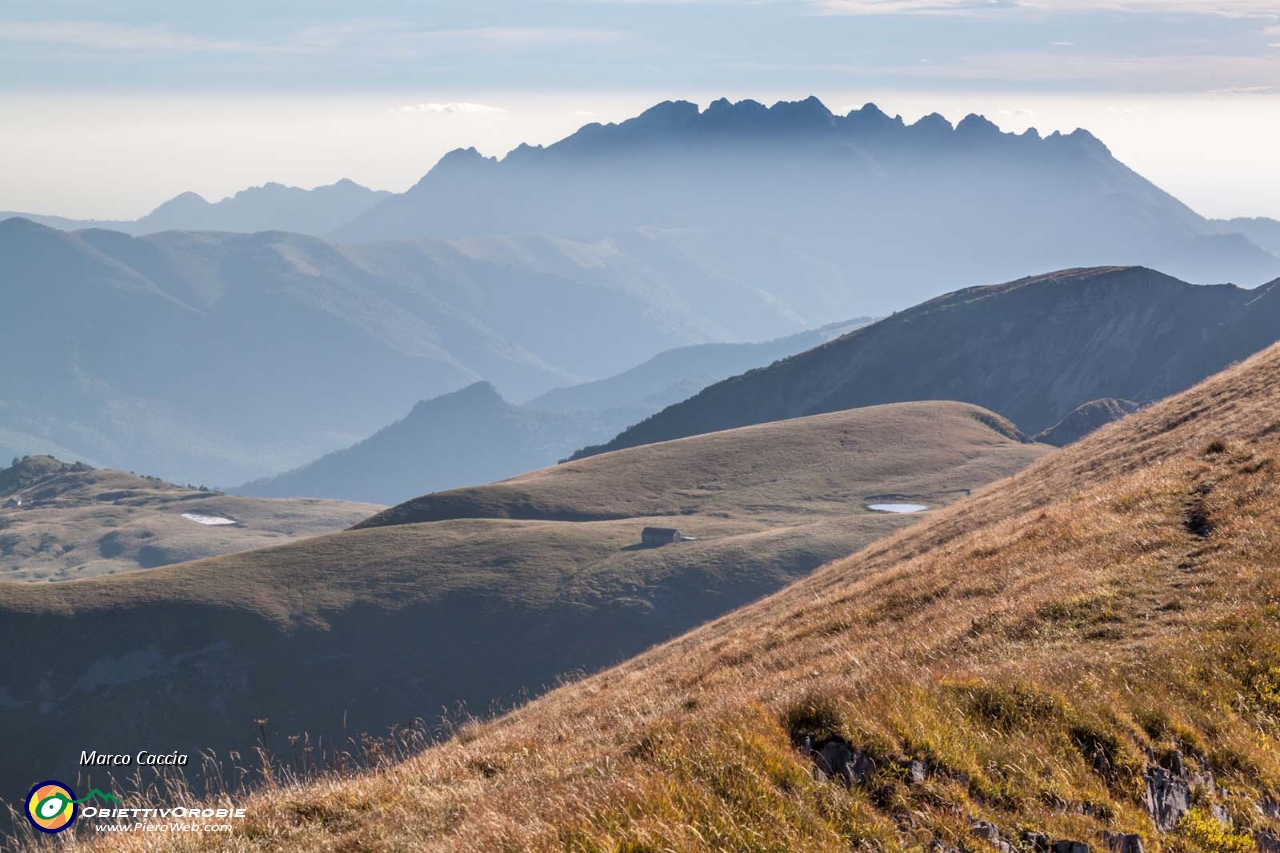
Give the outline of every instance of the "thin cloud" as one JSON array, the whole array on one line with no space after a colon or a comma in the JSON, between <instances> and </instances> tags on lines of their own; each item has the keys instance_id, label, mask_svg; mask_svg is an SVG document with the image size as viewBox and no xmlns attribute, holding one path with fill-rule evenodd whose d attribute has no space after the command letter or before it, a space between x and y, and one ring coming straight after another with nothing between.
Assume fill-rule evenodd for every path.
<instances>
[{"instance_id":1,"label":"thin cloud","mask_svg":"<svg viewBox=\"0 0 1280 853\"><path fill-rule=\"evenodd\" d=\"M501 115L506 114L507 110L490 105L468 102L456 102L436 103L427 103L409 104L400 106L396 111L407 114L437 114L476 115Z\"/></svg>"},{"instance_id":2,"label":"thin cloud","mask_svg":"<svg viewBox=\"0 0 1280 853\"><path fill-rule=\"evenodd\" d=\"M220 52L245 52L257 49L252 43L234 40L209 39L175 32L164 26L136 27L89 21L0 21L0 41L15 43L58 45L107 51Z\"/></svg>"},{"instance_id":3,"label":"thin cloud","mask_svg":"<svg viewBox=\"0 0 1280 853\"><path fill-rule=\"evenodd\" d=\"M1241 86L1210 90L1205 94L1214 95L1271 95L1280 93L1280 89L1275 86L1265 85L1254 85L1250 86Z\"/></svg>"},{"instance_id":4,"label":"thin cloud","mask_svg":"<svg viewBox=\"0 0 1280 853\"><path fill-rule=\"evenodd\" d=\"M263 41L212 38L176 32L166 26L129 26L93 21L0 21L0 42L37 45L57 45L109 52L198 52L312 54L373 45L392 53L419 53L425 47L448 45L506 48L616 44L628 37L624 31L566 26L530 27L487 27L428 29L414 26L411 22L387 19L361 19L338 24L310 26L277 40Z\"/></svg>"},{"instance_id":5,"label":"thin cloud","mask_svg":"<svg viewBox=\"0 0 1280 853\"><path fill-rule=\"evenodd\" d=\"M489 27L456 30L436 31L441 34L455 34L492 42L527 45L596 44L616 42L624 38L625 34L617 30L571 27Z\"/></svg>"},{"instance_id":6,"label":"thin cloud","mask_svg":"<svg viewBox=\"0 0 1280 853\"><path fill-rule=\"evenodd\" d=\"M1012 10L1050 12L1114 11L1140 13L1177 13L1266 18L1274 20L1280 15L1280 9L1273 0L812 0L819 13L837 15L902 15L907 14L970 15Z\"/></svg>"}]
</instances>

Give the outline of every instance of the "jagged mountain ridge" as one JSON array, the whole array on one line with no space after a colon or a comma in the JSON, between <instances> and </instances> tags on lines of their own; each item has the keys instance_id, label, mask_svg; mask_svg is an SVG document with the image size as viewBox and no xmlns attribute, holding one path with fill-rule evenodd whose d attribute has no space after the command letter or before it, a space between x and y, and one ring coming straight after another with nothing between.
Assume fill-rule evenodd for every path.
<instances>
[{"instance_id":1,"label":"jagged mountain ridge","mask_svg":"<svg viewBox=\"0 0 1280 853\"><path fill-rule=\"evenodd\" d=\"M1031 271L1100 264L1153 265L1193 281L1257 284L1280 275L1280 261L1241 235L1218 228L1113 158L1106 146L1083 129L1067 135L1009 134L977 115L953 125L936 114L909 125L869 105L841 117L812 99L767 107L752 101L717 101L704 110L689 102L666 102L620 124L593 124L548 147L521 146L499 160L468 149L451 152L408 192L388 198L334 235L352 241L477 234L540 232L587 240L613 230L650 226L698 231L720 242L722 255L767 264L760 241L781 241L829 264L833 279L807 286L838 316L895 311L958 286L1013 278Z\"/></svg>"}]
</instances>

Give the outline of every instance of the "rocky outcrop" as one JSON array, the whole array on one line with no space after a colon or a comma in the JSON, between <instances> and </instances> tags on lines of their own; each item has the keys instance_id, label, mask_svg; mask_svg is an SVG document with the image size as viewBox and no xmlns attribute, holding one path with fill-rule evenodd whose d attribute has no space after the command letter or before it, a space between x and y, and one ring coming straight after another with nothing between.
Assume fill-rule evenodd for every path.
<instances>
[{"instance_id":1,"label":"rocky outcrop","mask_svg":"<svg viewBox=\"0 0 1280 853\"><path fill-rule=\"evenodd\" d=\"M1190 808L1190 785L1184 777L1158 765L1149 765L1145 773L1146 787L1144 806L1160 831L1167 832L1173 829L1181 818Z\"/></svg>"},{"instance_id":2,"label":"rocky outcrop","mask_svg":"<svg viewBox=\"0 0 1280 853\"><path fill-rule=\"evenodd\" d=\"M970 824L970 834L987 842L1002 853L1021 853L1028 850L1032 853L1090 853L1089 844L1080 841L1068 839L1054 840L1044 833L1028 831L1021 834L1021 845L1016 845L1005 836L996 825L987 820L977 819ZM1130 853L1141 853L1141 845L1139 841L1138 850Z\"/></svg>"},{"instance_id":3,"label":"rocky outcrop","mask_svg":"<svg viewBox=\"0 0 1280 853\"><path fill-rule=\"evenodd\" d=\"M1002 853L1018 853L1015 845L1004 837L996 826L987 820L977 820L971 823L970 830L972 835L989 843Z\"/></svg>"},{"instance_id":4,"label":"rocky outcrop","mask_svg":"<svg viewBox=\"0 0 1280 853\"><path fill-rule=\"evenodd\" d=\"M1280 853L1280 837L1274 833L1266 831L1261 831L1254 834L1254 839L1258 849L1258 853Z\"/></svg>"},{"instance_id":5,"label":"rocky outcrop","mask_svg":"<svg viewBox=\"0 0 1280 853\"><path fill-rule=\"evenodd\" d=\"M891 769L910 785L924 783L936 770L927 763L917 759L893 759L877 758L866 750L855 747L840 737L830 737L814 743L807 737L800 747L801 752L814 762L816 775L822 779L839 778L847 785L866 784L874 772L881 766Z\"/></svg>"},{"instance_id":6,"label":"rocky outcrop","mask_svg":"<svg viewBox=\"0 0 1280 853\"><path fill-rule=\"evenodd\" d=\"M1060 840L1053 843L1051 849L1051 853L1089 853L1089 846L1083 842L1072 840Z\"/></svg>"},{"instance_id":7,"label":"rocky outcrop","mask_svg":"<svg viewBox=\"0 0 1280 853\"><path fill-rule=\"evenodd\" d=\"M865 750L853 748L841 738L831 738L809 748L809 755L816 765L816 770L825 777L830 778L839 777L846 785L865 784L876 768L876 762Z\"/></svg>"},{"instance_id":8,"label":"rocky outcrop","mask_svg":"<svg viewBox=\"0 0 1280 853\"><path fill-rule=\"evenodd\" d=\"M1110 853L1144 853L1142 837L1136 834L1118 833L1108 831L1103 833L1103 839Z\"/></svg>"},{"instance_id":9,"label":"rocky outcrop","mask_svg":"<svg viewBox=\"0 0 1280 853\"><path fill-rule=\"evenodd\" d=\"M1255 805L1255 809L1259 815L1274 820L1280 820L1280 803L1270 795L1266 795Z\"/></svg>"}]
</instances>

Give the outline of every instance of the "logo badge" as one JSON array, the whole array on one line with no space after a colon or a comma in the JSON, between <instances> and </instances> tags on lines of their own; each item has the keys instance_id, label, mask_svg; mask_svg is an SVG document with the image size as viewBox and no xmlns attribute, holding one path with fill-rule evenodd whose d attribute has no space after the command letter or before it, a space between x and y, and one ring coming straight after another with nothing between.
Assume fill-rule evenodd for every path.
<instances>
[{"instance_id":1,"label":"logo badge","mask_svg":"<svg viewBox=\"0 0 1280 853\"><path fill-rule=\"evenodd\" d=\"M32 788L26 800L26 814L31 824L41 832L53 834L63 831L73 823L78 813L78 807L74 793L68 786L53 780L49 780L41 783Z\"/></svg>"}]
</instances>

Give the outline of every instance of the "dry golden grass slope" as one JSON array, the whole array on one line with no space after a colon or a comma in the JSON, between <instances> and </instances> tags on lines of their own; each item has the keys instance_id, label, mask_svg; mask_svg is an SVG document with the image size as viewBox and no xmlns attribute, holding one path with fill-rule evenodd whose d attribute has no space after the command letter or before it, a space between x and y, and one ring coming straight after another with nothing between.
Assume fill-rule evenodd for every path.
<instances>
[{"instance_id":1,"label":"dry golden grass slope","mask_svg":"<svg viewBox=\"0 0 1280 853\"><path fill-rule=\"evenodd\" d=\"M304 499L268 500L233 496L171 484L158 479L110 469L95 469L36 455L0 471L0 581L61 581L155 567L238 551L246 551L340 530L382 509L379 505L330 500ZM205 524L215 518L234 524Z\"/></svg>"},{"instance_id":2,"label":"dry golden grass slope","mask_svg":"<svg viewBox=\"0 0 1280 853\"><path fill-rule=\"evenodd\" d=\"M346 531L272 548L130 573L54 584L0 583L0 648L39 649L41 654L0 655L0 799L43 779L77 773L80 751L250 750L260 739L279 754L289 753L288 736L308 733L325 761L347 745L343 736L437 716L461 701L479 713L543 691L563 673L599 670L780 588L827 562L918 521L920 517L870 512L866 504L885 494L902 495L939 508L1056 450L1022 442L1010 425L978 407L957 403L917 403L870 408L748 428L593 458L502 483L412 502L398 511L402 519L426 506L450 506L448 517ZM638 546L646 524L674 525L698 540L651 549ZM260 734L254 718L271 721Z\"/></svg>"},{"instance_id":3,"label":"dry golden grass slope","mask_svg":"<svg viewBox=\"0 0 1280 853\"><path fill-rule=\"evenodd\" d=\"M1017 844L1026 829L1103 848L1105 831L1136 833L1149 851L1233 853L1270 849L1280 807L1280 347L1275 347L1191 390L1114 425L904 532L826 567L785 590L592 678L567 686L493 722L474 726L416 758L352 779L319 779L262 793L247 802L250 817L227 836L80 838L85 849L227 851L765 851L922 850L934 843L974 851L994 849L972 833L971 821L986 819ZM795 744L804 737L840 736L872 757L876 771L852 787L816 779ZM1141 804L1151 766L1178 767L1177 752L1190 770L1192 806L1169 832L1158 832ZM915 783L896 761L920 759L926 778Z\"/></svg>"}]
</instances>

